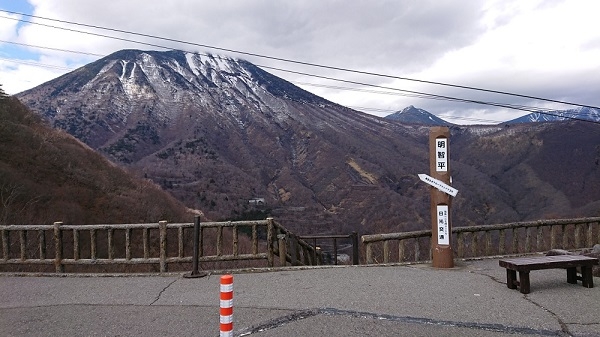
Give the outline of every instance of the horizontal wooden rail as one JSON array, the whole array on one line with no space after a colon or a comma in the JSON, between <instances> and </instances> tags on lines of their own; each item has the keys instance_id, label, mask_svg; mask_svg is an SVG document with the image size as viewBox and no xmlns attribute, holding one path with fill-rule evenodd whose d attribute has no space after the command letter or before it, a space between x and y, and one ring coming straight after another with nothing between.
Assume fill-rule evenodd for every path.
<instances>
[{"instance_id":1,"label":"horizontal wooden rail","mask_svg":"<svg viewBox=\"0 0 600 337\"><path fill-rule=\"evenodd\" d=\"M461 227L452 228L453 237L452 242L455 257L459 258L530 253L559 248L564 249L576 249L592 246L600 241L600 216L590 218L542 220L526 222L518 222L494 225ZM367 264L381 263L426 261L431 259L431 229L411 232L366 235L362 235L362 241L365 245Z\"/></svg>"},{"instance_id":2,"label":"horizontal wooden rail","mask_svg":"<svg viewBox=\"0 0 600 337\"><path fill-rule=\"evenodd\" d=\"M150 265L162 272L168 271L168 265L191 263L193 253L192 245L193 223L169 223L161 221L157 223L76 225L57 222L52 225L16 225L0 226L0 243L1 247L0 270L8 270L8 266L18 266L20 271L39 271L41 266L48 272L48 266L54 265L53 271L59 273L65 272L65 266L71 272L76 272L85 266L122 266L127 272L127 266ZM288 232L283 226L271 219L266 220L226 222L205 222L201 224L202 232L199 248L199 262L218 263L232 261L266 261L268 266L273 266L275 250L273 246L275 231Z\"/></svg>"}]
</instances>

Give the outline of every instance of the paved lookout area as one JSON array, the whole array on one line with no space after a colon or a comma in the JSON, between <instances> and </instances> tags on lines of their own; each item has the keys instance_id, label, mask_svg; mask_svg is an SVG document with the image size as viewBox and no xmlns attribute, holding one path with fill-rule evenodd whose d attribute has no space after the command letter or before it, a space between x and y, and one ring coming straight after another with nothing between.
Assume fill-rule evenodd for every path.
<instances>
[{"instance_id":1,"label":"paved lookout area","mask_svg":"<svg viewBox=\"0 0 600 337\"><path fill-rule=\"evenodd\" d=\"M236 336L468 336L600 336L600 278L594 278L595 287L590 289L567 283L565 270L543 270L531 272L531 293L526 295L506 287L506 269L499 267L497 258L475 261L457 262L457 267L450 269L436 269L426 264L391 266L368 266L300 269L288 269L270 272L254 272L234 273L234 330ZM204 278L188 279L178 275L160 276L80 277L0 276L0 336L219 336L219 275L214 274Z\"/></svg>"}]
</instances>

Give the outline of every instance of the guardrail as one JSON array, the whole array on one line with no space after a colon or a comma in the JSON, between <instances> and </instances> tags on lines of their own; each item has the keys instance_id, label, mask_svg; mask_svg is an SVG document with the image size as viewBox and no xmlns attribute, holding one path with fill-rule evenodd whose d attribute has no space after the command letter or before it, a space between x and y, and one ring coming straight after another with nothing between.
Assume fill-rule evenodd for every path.
<instances>
[{"instance_id":1,"label":"guardrail","mask_svg":"<svg viewBox=\"0 0 600 337\"><path fill-rule=\"evenodd\" d=\"M452 229L453 237L452 245L456 258L462 258L538 252L553 249L577 249L592 246L600 241L600 217L590 218L543 220L483 226L457 227ZM431 229L411 232L367 235L362 235L362 241L366 246L366 264L404 262L414 262L431 260Z\"/></svg>"},{"instance_id":2,"label":"guardrail","mask_svg":"<svg viewBox=\"0 0 600 337\"><path fill-rule=\"evenodd\" d=\"M194 223L169 223L161 221L157 223L131 224L69 225L57 222L52 225L18 225L0 226L2 253L0 268L10 266L23 270L65 272L80 272L86 266L120 266L122 270L128 271L128 266L149 266L141 271L150 271L167 272L171 264L179 269L192 263L194 254L193 233ZM232 261L266 261L267 267L273 267L276 263L275 256L290 250L274 244L278 234L292 235L287 229L273 219L269 218L265 220L226 222L204 222L200 224L199 243L197 249L198 262L211 263L218 269L218 263ZM317 264L309 258L314 255L314 248L302 240L297 240L299 258L294 264ZM293 256L284 253L283 263L292 260Z\"/></svg>"}]
</instances>

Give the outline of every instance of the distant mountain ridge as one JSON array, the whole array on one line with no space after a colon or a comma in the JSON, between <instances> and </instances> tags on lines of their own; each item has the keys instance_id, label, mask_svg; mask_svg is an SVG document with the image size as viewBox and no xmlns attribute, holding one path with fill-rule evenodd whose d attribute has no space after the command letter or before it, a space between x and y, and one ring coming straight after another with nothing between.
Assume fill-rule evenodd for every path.
<instances>
[{"instance_id":1,"label":"distant mountain ridge","mask_svg":"<svg viewBox=\"0 0 600 337\"><path fill-rule=\"evenodd\" d=\"M448 126L452 124L434 115L423 109L417 108L411 105L402 110L386 116L383 118L396 121L403 123L436 126Z\"/></svg>"},{"instance_id":2,"label":"distant mountain ridge","mask_svg":"<svg viewBox=\"0 0 600 337\"><path fill-rule=\"evenodd\" d=\"M577 119L578 120L585 120L589 121L600 122L600 110L586 107L580 107L580 108L564 110L550 110L542 112L531 113L503 123L501 124L512 124L538 122L551 122L571 120Z\"/></svg>"},{"instance_id":3,"label":"distant mountain ridge","mask_svg":"<svg viewBox=\"0 0 600 337\"><path fill-rule=\"evenodd\" d=\"M600 110L586 107L580 107L580 108L564 110L551 110L532 113L504 122L497 123L499 125L527 123L550 122L558 122L576 120L582 120L587 121L600 122ZM402 123L435 126L450 126L455 124L446 121L423 109L410 105L402 110L384 117L385 119L397 121Z\"/></svg>"},{"instance_id":4,"label":"distant mountain ridge","mask_svg":"<svg viewBox=\"0 0 600 337\"><path fill-rule=\"evenodd\" d=\"M421 229L429 227L429 190L416 175L429 171L428 125L401 123L365 114L330 102L269 73L246 61L213 55L204 55L175 51L166 52L127 50L116 53L18 95L21 100L55 127L65 130L117 163L157 183L191 208L201 210L213 221L272 215L297 233L370 233ZM512 126L452 126L450 155L455 187L461 192L453 202L455 226L486 224L538 219L545 216L596 215L600 207L600 191L586 186L584 180L596 185L600 153L593 147L600 142L600 133L594 124L583 126L576 122L565 125L523 124ZM550 167L545 164L553 151L560 151L563 162ZM569 144L552 141L567 137L576 132ZM572 177L565 175L565 168L577 173ZM576 145L581 151L568 152ZM265 200L259 206L253 200Z\"/></svg>"}]
</instances>

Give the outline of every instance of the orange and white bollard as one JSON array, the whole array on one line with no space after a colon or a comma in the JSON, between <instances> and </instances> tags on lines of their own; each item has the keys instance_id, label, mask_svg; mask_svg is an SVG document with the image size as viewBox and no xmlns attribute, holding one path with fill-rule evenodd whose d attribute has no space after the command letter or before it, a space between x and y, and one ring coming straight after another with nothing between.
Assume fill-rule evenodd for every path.
<instances>
[{"instance_id":1,"label":"orange and white bollard","mask_svg":"<svg viewBox=\"0 0 600 337\"><path fill-rule=\"evenodd\" d=\"M220 337L233 337L233 275L223 275L220 279Z\"/></svg>"}]
</instances>

